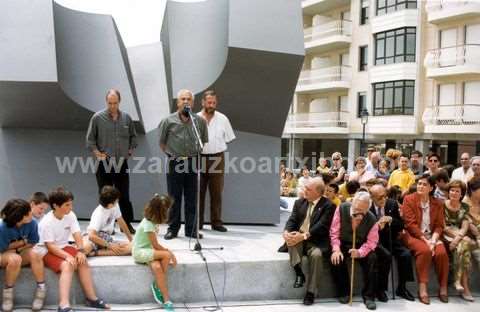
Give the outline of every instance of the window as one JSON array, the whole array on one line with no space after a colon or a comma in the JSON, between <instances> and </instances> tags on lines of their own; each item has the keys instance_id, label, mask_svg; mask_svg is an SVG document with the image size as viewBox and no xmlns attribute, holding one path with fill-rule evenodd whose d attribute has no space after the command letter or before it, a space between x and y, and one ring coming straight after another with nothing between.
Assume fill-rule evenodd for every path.
<instances>
[{"instance_id":1,"label":"window","mask_svg":"<svg viewBox=\"0 0 480 312\"><path fill-rule=\"evenodd\" d=\"M371 0L361 0L360 21L360 25L364 25L368 23L369 17L369 1Z\"/></svg>"},{"instance_id":2,"label":"window","mask_svg":"<svg viewBox=\"0 0 480 312\"><path fill-rule=\"evenodd\" d=\"M361 117L361 113L364 109L367 110L366 96L366 92L360 92L359 91L358 96L357 103L358 101L357 111L357 117L359 118Z\"/></svg>"},{"instance_id":3,"label":"window","mask_svg":"<svg viewBox=\"0 0 480 312\"><path fill-rule=\"evenodd\" d=\"M403 80L401 81L396 81L377 83L373 84L374 96L373 115L379 116L386 115L413 115L414 109L414 92L415 80Z\"/></svg>"},{"instance_id":4,"label":"window","mask_svg":"<svg viewBox=\"0 0 480 312\"><path fill-rule=\"evenodd\" d=\"M416 44L416 27L407 27L405 28L401 28L385 32L375 34L375 65L391 64L405 62L415 62Z\"/></svg>"},{"instance_id":5,"label":"window","mask_svg":"<svg viewBox=\"0 0 480 312\"><path fill-rule=\"evenodd\" d=\"M368 46L360 46L359 49L359 71L364 71L368 69Z\"/></svg>"},{"instance_id":6,"label":"window","mask_svg":"<svg viewBox=\"0 0 480 312\"><path fill-rule=\"evenodd\" d=\"M407 9L416 9L417 7L417 0L376 0L376 14L377 16L386 14L391 13L398 10Z\"/></svg>"}]
</instances>

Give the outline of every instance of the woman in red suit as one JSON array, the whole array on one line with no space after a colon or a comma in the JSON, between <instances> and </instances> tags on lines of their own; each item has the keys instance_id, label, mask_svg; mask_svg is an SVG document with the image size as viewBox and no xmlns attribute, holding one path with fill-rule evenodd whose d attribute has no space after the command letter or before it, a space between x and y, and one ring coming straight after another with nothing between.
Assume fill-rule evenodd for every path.
<instances>
[{"instance_id":1,"label":"woman in red suit","mask_svg":"<svg viewBox=\"0 0 480 312\"><path fill-rule=\"evenodd\" d=\"M440 239L445 226L443 204L440 200L433 198L433 192L435 185L434 179L429 175L424 175L418 179L417 186L417 192L409 195L405 196L402 207L403 217L405 224L405 232L403 238L406 247L410 249L416 258L416 269L419 286L418 293L420 301L425 304L430 304L427 288L430 267L433 261L440 286L439 299L444 303L448 302L447 285L448 281L449 259L444 245Z\"/></svg>"}]
</instances>

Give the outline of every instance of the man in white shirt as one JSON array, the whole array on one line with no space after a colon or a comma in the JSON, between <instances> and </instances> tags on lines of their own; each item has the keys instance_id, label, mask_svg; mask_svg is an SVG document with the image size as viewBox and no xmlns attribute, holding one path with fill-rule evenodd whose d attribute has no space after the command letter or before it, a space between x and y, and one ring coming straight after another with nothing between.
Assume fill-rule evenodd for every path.
<instances>
[{"instance_id":1,"label":"man in white shirt","mask_svg":"<svg viewBox=\"0 0 480 312\"><path fill-rule=\"evenodd\" d=\"M451 180L459 180L464 182L465 183L469 182L468 181L473 175L472 169L470 167L470 157L469 153L462 153L460 160L461 166L453 171L452 175Z\"/></svg>"},{"instance_id":2,"label":"man in white shirt","mask_svg":"<svg viewBox=\"0 0 480 312\"><path fill-rule=\"evenodd\" d=\"M212 230L223 232L227 231L223 224L221 216L222 208L222 195L224 183L224 153L227 149L227 144L236 138L229 120L225 115L217 111L217 96L214 90L209 90L203 93L202 104L203 109L197 114L206 120L208 128L208 143L205 144L202 153L202 166L206 166L202 171L200 190L200 229L203 229L205 205L205 199L207 188L209 189L211 214L210 217Z\"/></svg>"}]
</instances>

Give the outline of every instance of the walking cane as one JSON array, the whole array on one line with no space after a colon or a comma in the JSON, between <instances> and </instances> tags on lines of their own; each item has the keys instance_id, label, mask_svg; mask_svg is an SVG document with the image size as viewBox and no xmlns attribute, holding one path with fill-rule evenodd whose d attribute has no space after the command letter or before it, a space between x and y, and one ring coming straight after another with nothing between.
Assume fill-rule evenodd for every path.
<instances>
[{"instance_id":1,"label":"walking cane","mask_svg":"<svg viewBox=\"0 0 480 312\"><path fill-rule=\"evenodd\" d=\"M351 269L350 286L350 290L349 305L352 306L353 298L354 277L355 259L356 258L351 257ZM352 249L356 249L356 229L358 225L358 222L355 217L352 216L352 220L353 240L353 244Z\"/></svg>"},{"instance_id":2,"label":"walking cane","mask_svg":"<svg viewBox=\"0 0 480 312\"><path fill-rule=\"evenodd\" d=\"M394 301L395 299L395 282L394 277L393 258L393 250L392 237L391 222L389 222L389 237L390 245L391 265L390 269L391 271L391 277L392 291L392 295Z\"/></svg>"}]
</instances>

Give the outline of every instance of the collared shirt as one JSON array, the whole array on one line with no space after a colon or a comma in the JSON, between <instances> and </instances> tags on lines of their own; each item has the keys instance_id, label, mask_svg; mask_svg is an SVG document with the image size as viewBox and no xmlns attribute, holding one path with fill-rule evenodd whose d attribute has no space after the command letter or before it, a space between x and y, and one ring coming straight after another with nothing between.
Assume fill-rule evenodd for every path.
<instances>
[{"instance_id":1,"label":"collared shirt","mask_svg":"<svg viewBox=\"0 0 480 312\"><path fill-rule=\"evenodd\" d=\"M95 113L91 119L88 128L86 138L87 147L92 151L97 150L105 153L110 157L121 158L119 157L129 158L129 150L133 150L137 147L135 126L133 121L127 113L119 111L117 120L114 121L107 109L102 111Z\"/></svg>"},{"instance_id":2,"label":"collared shirt","mask_svg":"<svg viewBox=\"0 0 480 312\"><path fill-rule=\"evenodd\" d=\"M208 130L208 143L205 144L201 154L215 154L223 152L227 149L227 144L234 140L236 138L228 117L221 113L217 111L215 111L214 115L207 124ZM202 111L197 114L202 117Z\"/></svg>"},{"instance_id":3,"label":"collared shirt","mask_svg":"<svg viewBox=\"0 0 480 312\"><path fill-rule=\"evenodd\" d=\"M330 237L332 249L334 251L340 251L341 244L340 235L341 227L340 206L335 211L330 230ZM358 250L361 259L366 256L377 247L379 236L378 231L379 227L376 223L370 230L367 236L367 240Z\"/></svg>"},{"instance_id":4,"label":"collared shirt","mask_svg":"<svg viewBox=\"0 0 480 312\"><path fill-rule=\"evenodd\" d=\"M429 240L431 235L430 222L430 203L429 201L425 203L421 202L422 214L422 219L421 230L424 235L425 235Z\"/></svg>"},{"instance_id":5,"label":"collared shirt","mask_svg":"<svg viewBox=\"0 0 480 312\"><path fill-rule=\"evenodd\" d=\"M459 167L452 172L452 175L451 180L459 180L465 182L463 183L468 183L468 182L473 176L473 172L471 168L472 167L468 168L466 172L465 171L463 167Z\"/></svg>"},{"instance_id":6,"label":"collared shirt","mask_svg":"<svg viewBox=\"0 0 480 312\"><path fill-rule=\"evenodd\" d=\"M314 208L317 204L319 202L320 198L317 199L317 200L308 203L308 207L307 211L306 216L302 225L300 228L300 232L305 233L309 231L310 225L310 220L313 213Z\"/></svg>"},{"instance_id":7,"label":"collared shirt","mask_svg":"<svg viewBox=\"0 0 480 312\"><path fill-rule=\"evenodd\" d=\"M186 123L181 120L178 112L175 112L164 119L160 122L159 127L160 144L166 144L166 153L173 157L187 157L196 156L200 150L193 127L192 122L190 119ZM205 119L192 115L199 132L200 138L204 144L208 142L208 131Z\"/></svg>"}]
</instances>

